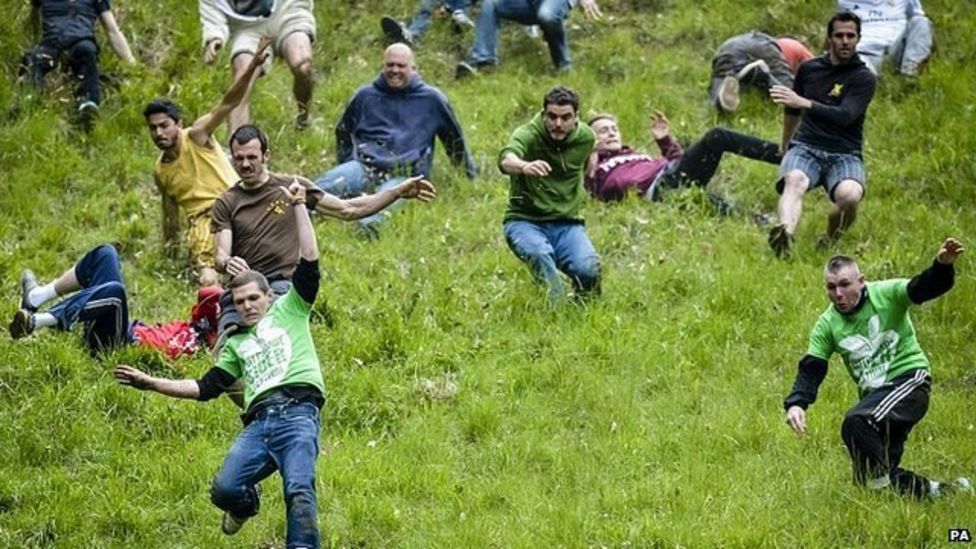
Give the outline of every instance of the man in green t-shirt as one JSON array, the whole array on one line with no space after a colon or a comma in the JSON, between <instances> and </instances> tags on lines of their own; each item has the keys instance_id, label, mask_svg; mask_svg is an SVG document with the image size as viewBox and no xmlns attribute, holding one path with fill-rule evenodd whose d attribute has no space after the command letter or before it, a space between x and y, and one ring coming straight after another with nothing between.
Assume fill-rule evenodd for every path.
<instances>
[{"instance_id":1,"label":"man in green t-shirt","mask_svg":"<svg viewBox=\"0 0 976 549\"><path fill-rule=\"evenodd\" d=\"M316 239L305 203L306 186L296 182L279 192L295 218L300 259L292 277L292 286L285 295L275 301L267 279L257 271L247 270L236 274L228 286L244 326L230 338L222 349L217 364L200 379L173 380L153 377L127 365L118 365L114 374L120 384L179 398L190 398L203 401L215 398L241 378L244 388L244 431L239 435L211 486L211 502L225 511L221 528L227 536L236 533L247 519L257 514L259 507L258 483L277 469L281 471L287 510L287 546L292 547L319 547L315 486L315 463L318 455L319 411L325 402L323 377L310 331L309 318L318 290L320 278Z\"/></svg>"},{"instance_id":2,"label":"man in green t-shirt","mask_svg":"<svg viewBox=\"0 0 976 549\"><path fill-rule=\"evenodd\" d=\"M578 296L600 292L600 267L599 258L586 232L579 210L586 194L582 184L583 174L596 140L593 132L586 124L579 124L579 97L574 90L557 85L545 94L542 110L528 123L517 128L499 155L499 168L511 178L510 197L504 220L504 231L508 245L521 260L529 264L536 279L548 285L550 301L560 300L564 292L557 270L570 277Z\"/></svg>"},{"instance_id":3,"label":"man in green t-shirt","mask_svg":"<svg viewBox=\"0 0 976 549\"><path fill-rule=\"evenodd\" d=\"M908 310L909 306L938 298L954 285L954 262L965 249L957 239L949 238L943 242L931 267L913 278L866 282L856 262L848 256L834 256L825 266L824 279L828 297L832 304L822 313L811 332L807 353L800 361L792 392L785 400L786 422L798 436L806 432L805 409L816 400L818 389L826 374L830 355L839 353L851 377L858 384L861 401L845 415L841 435L853 462L854 482L876 490L891 486L900 493L916 497L937 496L952 490L972 490L969 480L961 477L949 485L934 481L899 466L907 438L911 430L924 416L928 408L931 380L929 362L917 341Z\"/></svg>"}]
</instances>

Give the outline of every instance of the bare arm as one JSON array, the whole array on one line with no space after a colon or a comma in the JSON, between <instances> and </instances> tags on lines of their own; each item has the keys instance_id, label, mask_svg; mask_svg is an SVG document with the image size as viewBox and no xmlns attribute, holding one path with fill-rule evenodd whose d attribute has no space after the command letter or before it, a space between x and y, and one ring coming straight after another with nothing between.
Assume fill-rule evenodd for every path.
<instances>
[{"instance_id":1,"label":"bare arm","mask_svg":"<svg viewBox=\"0 0 976 549\"><path fill-rule=\"evenodd\" d=\"M287 189L281 187L282 192L286 195L290 202L295 215L299 245L300 257L308 261L316 261L318 257L318 252L316 236L305 204L306 198L306 187L295 178Z\"/></svg>"},{"instance_id":2,"label":"bare arm","mask_svg":"<svg viewBox=\"0 0 976 549\"><path fill-rule=\"evenodd\" d=\"M245 70L233 83L224 95L220 103L208 113L197 119L187 133L196 145L203 147L212 145L211 137L213 133L227 118L232 110L236 107L249 95L249 91L255 80L260 68L269 54L268 48L271 42L271 38L264 36L259 42L257 50L250 63Z\"/></svg>"},{"instance_id":3,"label":"bare arm","mask_svg":"<svg viewBox=\"0 0 976 549\"><path fill-rule=\"evenodd\" d=\"M383 190L376 193L345 200L326 193L318 201L315 207L317 213L344 220L353 220L365 217L381 210L399 198L416 199L424 203L428 202L436 196L436 190L432 183L420 176L416 176L407 179L395 187Z\"/></svg>"},{"instance_id":4,"label":"bare arm","mask_svg":"<svg viewBox=\"0 0 976 549\"><path fill-rule=\"evenodd\" d=\"M786 152L789 144L795 134L796 131L799 124L800 116L784 113L782 139L779 152L780 156L784 155Z\"/></svg>"},{"instance_id":5,"label":"bare arm","mask_svg":"<svg viewBox=\"0 0 976 549\"><path fill-rule=\"evenodd\" d=\"M249 266L243 258L231 255L233 240L233 232L229 229L224 229L214 235L215 241L215 266L218 271L234 276L249 269Z\"/></svg>"},{"instance_id":6,"label":"bare arm","mask_svg":"<svg viewBox=\"0 0 976 549\"><path fill-rule=\"evenodd\" d=\"M99 15L100 20L108 36L111 46L118 56L128 63L134 64L136 61L129 47L127 40L121 32L118 26L112 10L106 10Z\"/></svg>"},{"instance_id":7,"label":"bare arm","mask_svg":"<svg viewBox=\"0 0 976 549\"><path fill-rule=\"evenodd\" d=\"M170 397L188 399L198 399L200 395L199 385L195 379L173 380L151 376L137 369L124 364L119 364L115 370L115 378L120 385L129 386L141 390L150 390Z\"/></svg>"},{"instance_id":8,"label":"bare arm","mask_svg":"<svg viewBox=\"0 0 976 549\"><path fill-rule=\"evenodd\" d=\"M542 160L536 160L531 162L527 162L518 157L514 152L507 152L503 157L500 163L500 168L502 172L510 175L526 175L536 177L542 177L549 174L551 169L548 163Z\"/></svg>"}]
</instances>

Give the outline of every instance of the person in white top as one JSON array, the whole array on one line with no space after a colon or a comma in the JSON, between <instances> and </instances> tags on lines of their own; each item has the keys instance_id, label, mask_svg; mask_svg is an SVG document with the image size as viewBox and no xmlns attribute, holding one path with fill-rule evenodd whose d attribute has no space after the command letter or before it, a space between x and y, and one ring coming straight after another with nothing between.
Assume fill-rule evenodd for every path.
<instances>
[{"instance_id":1,"label":"person in white top","mask_svg":"<svg viewBox=\"0 0 976 549\"><path fill-rule=\"evenodd\" d=\"M919 0L838 0L838 9L851 11L860 17L862 24L861 38L857 48L858 53L867 66L877 75L886 59L890 61L897 72L915 77L930 57L933 46L933 25L926 15Z\"/></svg>"}]
</instances>

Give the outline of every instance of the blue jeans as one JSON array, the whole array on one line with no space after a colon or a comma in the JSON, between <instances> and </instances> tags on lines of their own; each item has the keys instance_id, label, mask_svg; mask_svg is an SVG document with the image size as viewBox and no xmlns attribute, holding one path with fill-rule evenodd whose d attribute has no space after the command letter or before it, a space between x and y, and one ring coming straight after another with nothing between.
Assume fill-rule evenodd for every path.
<instances>
[{"instance_id":1,"label":"blue jeans","mask_svg":"<svg viewBox=\"0 0 976 549\"><path fill-rule=\"evenodd\" d=\"M315 465L318 454L319 411L314 404L303 402L299 403L279 392L268 397L275 400L265 406L237 438L211 486L211 500L219 508L239 518L252 517L259 512L259 499L255 485L278 469L281 473L287 512L287 524L286 547L320 547L317 519L317 504L315 488Z\"/></svg>"},{"instance_id":2,"label":"blue jeans","mask_svg":"<svg viewBox=\"0 0 976 549\"><path fill-rule=\"evenodd\" d=\"M343 199L352 198L365 194L370 194L397 186L407 178L400 176L391 177L382 181L377 181L364 167L359 161L353 160L339 165L325 173L315 181L315 185L328 193ZM404 204L404 199L397 199L383 210L356 221L362 226L370 226L377 227L384 222L389 215Z\"/></svg>"},{"instance_id":3,"label":"blue jeans","mask_svg":"<svg viewBox=\"0 0 976 549\"><path fill-rule=\"evenodd\" d=\"M599 258L588 236L582 223L570 221L537 222L517 220L504 222L504 233L510 249L523 261L528 263L536 280L548 286L550 301L556 301L563 297L564 291L557 270L565 273L571 280L575 291L581 295L592 293L597 295L600 290L600 265Z\"/></svg>"},{"instance_id":4,"label":"blue jeans","mask_svg":"<svg viewBox=\"0 0 976 549\"><path fill-rule=\"evenodd\" d=\"M475 41L469 59L474 65L495 64L498 59L497 51L498 35L502 19L512 20L524 25L537 25L541 28L549 49L551 60L556 68L564 68L572 65L563 21L568 17L571 7L569 0L484 0L476 25Z\"/></svg>"},{"instance_id":5,"label":"blue jeans","mask_svg":"<svg viewBox=\"0 0 976 549\"><path fill-rule=\"evenodd\" d=\"M469 7L471 3L469 0L421 0L419 10L407 28L414 40L419 40L426 32L430 24L432 14L437 7L442 4L452 13L459 10L467 13Z\"/></svg>"},{"instance_id":6,"label":"blue jeans","mask_svg":"<svg viewBox=\"0 0 976 549\"><path fill-rule=\"evenodd\" d=\"M117 250L112 245L102 245L88 252L74 267L76 277L82 289L54 305L48 312L57 319L57 327L62 330L69 330L79 321L83 322L85 343L93 355L127 344L130 340L129 335L130 328L126 292Z\"/></svg>"}]
</instances>

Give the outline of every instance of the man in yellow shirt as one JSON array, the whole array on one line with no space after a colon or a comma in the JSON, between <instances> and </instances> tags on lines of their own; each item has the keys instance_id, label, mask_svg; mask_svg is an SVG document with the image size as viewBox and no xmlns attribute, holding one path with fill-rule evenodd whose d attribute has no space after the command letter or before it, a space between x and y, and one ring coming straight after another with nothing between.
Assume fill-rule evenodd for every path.
<instances>
[{"instance_id":1,"label":"man in yellow shirt","mask_svg":"<svg viewBox=\"0 0 976 549\"><path fill-rule=\"evenodd\" d=\"M268 54L269 39L263 38L259 44L258 51L247 68L232 85L215 108L195 121L190 128L183 129L180 110L171 100L157 99L149 103L143 111L151 137L162 153L154 168L154 177L161 194L163 210L163 236L168 251L175 252L180 226L178 210L182 209L187 218L186 244L196 268L200 286L209 286L218 284L217 273L214 268L214 244L211 232L211 209L218 196L240 179L213 137L213 133L227 118L231 111L245 99L254 78Z\"/></svg>"}]
</instances>

